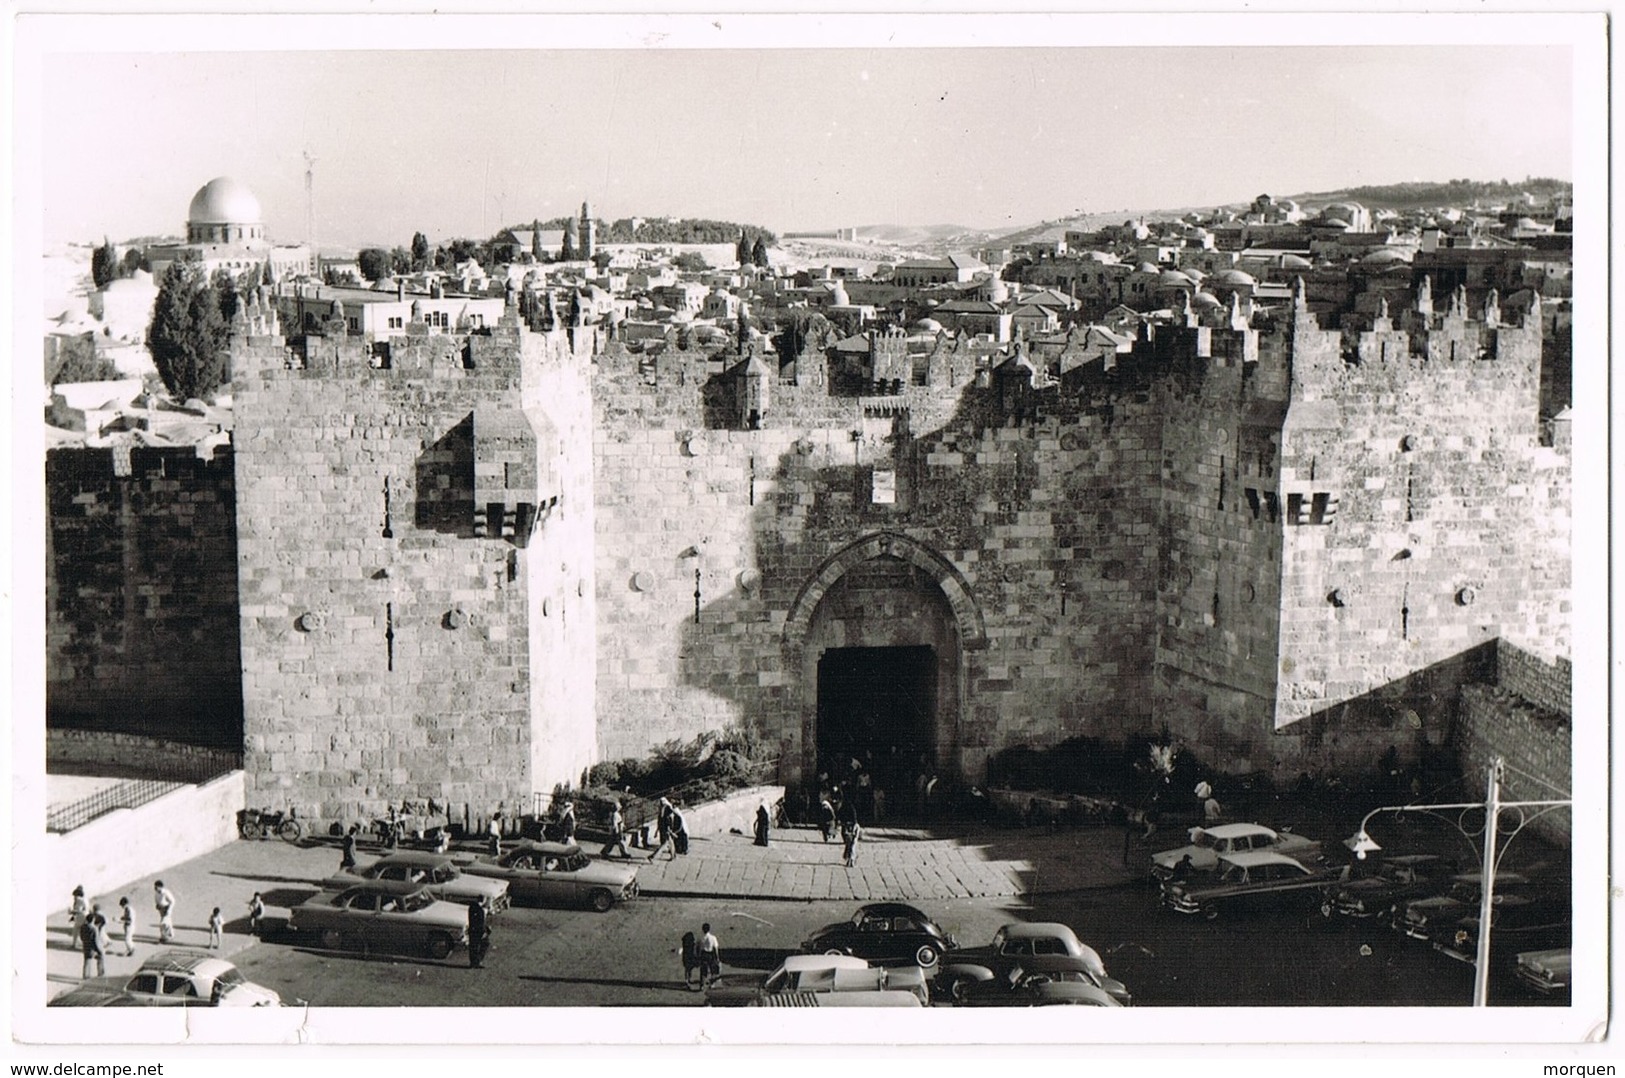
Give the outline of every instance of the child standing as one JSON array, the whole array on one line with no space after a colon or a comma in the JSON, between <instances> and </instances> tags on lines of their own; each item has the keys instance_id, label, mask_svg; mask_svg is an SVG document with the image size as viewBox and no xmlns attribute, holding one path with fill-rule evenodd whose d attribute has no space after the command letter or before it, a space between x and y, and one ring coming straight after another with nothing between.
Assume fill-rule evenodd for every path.
<instances>
[{"instance_id":1,"label":"child standing","mask_svg":"<svg viewBox=\"0 0 1625 1078\"><path fill-rule=\"evenodd\" d=\"M265 913L265 908L261 893L256 891L248 903L249 911L249 925L251 934L259 936L261 924Z\"/></svg>"},{"instance_id":2,"label":"child standing","mask_svg":"<svg viewBox=\"0 0 1625 1078\"><path fill-rule=\"evenodd\" d=\"M223 922L221 907L214 907L208 922L209 932L209 945L211 949L218 949L221 945L222 940Z\"/></svg>"},{"instance_id":3,"label":"child standing","mask_svg":"<svg viewBox=\"0 0 1625 1078\"><path fill-rule=\"evenodd\" d=\"M120 898L120 920L122 932L122 941L126 949L125 957L133 956L133 939L134 923L133 908L127 896Z\"/></svg>"},{"instance_id":4,"label":"child standing","mask_svg":"<svg viewBox=\"0 0 1625 1078\"><path fill-rule=\"evenodd\" d=\"M69 910L70 926L70 931L77 935L79 925L90 911L83 886L79 885L74 888Z\"/></svg>"}]
</instances>

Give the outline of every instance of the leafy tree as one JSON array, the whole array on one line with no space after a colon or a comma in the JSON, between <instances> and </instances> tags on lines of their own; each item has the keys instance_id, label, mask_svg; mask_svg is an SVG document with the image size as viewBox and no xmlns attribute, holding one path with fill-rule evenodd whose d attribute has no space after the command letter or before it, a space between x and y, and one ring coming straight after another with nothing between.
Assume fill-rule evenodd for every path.
<instances>
[{"instance_id":1,"label":"leafy tree","mask_svg":"<svg viewBox=\"0 0 1625 1078\"><path fill-rule=\"evenodd\" d=\"M672 260L674 266L681 271L698 273L703 272L712 268L700 252L685 251L678 254Z\"/></svg>"},{"instance_id":2,"label":"leafy tree","mask_svg":"<svg viewBox=\"0 0 1625 1078\"><path fill-rule=\"evenodd\" d=\"M426 236L421 232L416 232L411 240L410 256L412 269L419 270L427 266L429 258L429 246Z\"/></svg>"},{"instance_id":3,"label":"leafy tree","mask_svg":"<svg viewBox=\"0 0 1625 1078\"><path fill-rule=\"evenodd\" d=\"M358 268L363 276L369 281L377 281L391 274L391 262L389 252L379 248L367 248L359 251L357 257Z\"/></svg>"},{"instance_id":4,"label":"leafy tree","mask_svg":"<svg viewBox=\"0 0 1625 1078\"><path fill-rule=\"evenodd\" d=\"M767 267L769 263L766 245L762 236L758 236L755 241L752 252L752 260L754 264L760 267Z\"/></svg>"},{"instance_id":5,"label":"leafy tree","mask_svg":"<svg viewBox=\"0 0 1625 1078\"><path fill-rule=\"evenodd\" d=\"M127 249L119 264L119 277L132 277L137 270L151 272L151 266L143 251L135 246Z\"/></svg>"},{"instance_id":6,"label":"leafy tree","mask_svg":"<svg viewBox=\"0 0 1625 1078\"><path fill-rule=\"evenodd\" d=\"M224 270L209 282L198 268L177 261L169 266L161 281L146 339L164 386L176 400L183 401L194 398L208 398L217 392L224 380L231 321L238 308L239 298L234 279Z\"/></svg>"},{"instance_id":7,"label":"leafy tree","mask_svg":"<svg viewBox=\"0 0 1625 1078\"><path fill-rule=\"evenodd\" d=\"M538 219L532 222L531 254L533 259L539 262L543 259L543 251L541 239L541 223Z\"/></svg>"},{"instance_id":8,"label":"leafy tree","mask_svg":"<svg viewBox=\"0 0 1625 1078\"><path fill-rule=\"evenodd\" d=\"M51 386L68 383L89 382L117 379L120 375L113 363L97 351L94 334L87 333L66 340L46 370L47 382Z\"/></svg>"},{"instance_id":9,"label":"leafy tree","mask_svg":"<svg viewBox=\"0 0 1625 1078\"><path fill-rule=\"evenodd\" d=\"M575 245L576 235L573 227L567 223L565 227L560 257L560 261L571 261L576 258Z\"/></svg>"},{"instance_id":10,"label":"leafy tree","mask_svg":"<svg viewBox=\"0 0 1625 1078\"><path fill-rule=\"evenodd\" d=\"M118 258L116 251L111 242L104 237L104 244L93 251L91 269L94 287L99 290L105 289L117 276Z\"/></svg>"},{"instance_id":11,"label":"leafy tree","mask_svg":"<svg viewBox=\"0 0 1625 1078\"><path fill-rule=\"evenodd\" d=\"M408 249L398 246L393 248L389 253L392 271L399 274L412 273L413 263L412 254Z\"/></svg>"},{"instance_id":12,"label":"leafy tree","mask_svg":"<svg viewBox=\"0 0 1625 1078\"><path fill-rule=\"evenodd\" d=\"M752 250L744 228L741 227L736 245L736 258L739 265L743 266L751 262Z\"/></svg>"}]
</instances>

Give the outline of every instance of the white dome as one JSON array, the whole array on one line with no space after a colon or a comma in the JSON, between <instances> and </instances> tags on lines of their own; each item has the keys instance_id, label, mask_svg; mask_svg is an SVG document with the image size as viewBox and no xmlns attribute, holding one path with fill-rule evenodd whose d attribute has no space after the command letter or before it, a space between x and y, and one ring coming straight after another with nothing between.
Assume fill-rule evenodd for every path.
<instances>
[{"instance_id":1,"label":"white dome","mask_svg":"<svg viewBox=\"0 0 1625 1078\"><path fill-rule=\"evenodd\" d=\"M222 224L239 225L256 225L261 223L262 216L260 203L247 187L228 177L217 177L200 188L191 201L187 219L189 224L216 225Z\"/></svg>"}]
</instances>

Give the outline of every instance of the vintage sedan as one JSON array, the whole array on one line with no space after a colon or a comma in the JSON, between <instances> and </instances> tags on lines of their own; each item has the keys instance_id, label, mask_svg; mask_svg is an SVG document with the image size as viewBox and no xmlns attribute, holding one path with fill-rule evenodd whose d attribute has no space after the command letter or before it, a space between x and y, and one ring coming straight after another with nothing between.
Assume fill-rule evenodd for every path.
<instances>
[{"instance_id":1,"label":"vintage sedan","mask_svg":"<svg viewBox=\"0 0 1625 1078\"><path fill-rule=\"evenodd\" d=\"M1448 889L1443 892L1414 899L1397 905L1390 918L1390 927L1410 938L1430 943L1436 932L1453 932L1457 921L1480 906L1482 873L1463 873L1452 877ZM1520 873L1498 871L1495 876L1495 902L1503 901L1507 895L1528 889L1529 880Z\"/></svg>"},{"instance_id":2,"label":"vintage sedan","mask_svg":"<svg viewBox=\"0 0 1625 1078\"><path fill-rule=\"evenodd\" d=\"M766 998L787 993L906 991L915 995L922 1005L929 1002L929 990L922 970L917 966L894 967L873 966L858 957L842 955L791 955L771 974L728 974L715 979L706 990L706 1004L710 1006L741 1006L758 1005Z\"/></svg>"},{"instance_id":3,"label":"vintage sedan","mask_svg":"<svg viewBox=\"0 0 1625 1078\"><path fill-rule=\"evenodd\" d=\"M510 902L509 887L503 882L463 873L449 857L431 852L400 852L387 855L369 864L339 873L322 882L325 890L342 890L361 880L389 881L424 885L436 899L467 905L478 903L484 905L488 913L497 913L507 908Z\"/></svg>"},{"instance_id":4,"label":"vintage sedan","mask_svg":"<svg viewBox=\"0 0 1625 1078\"><path fill-rule=\"evenodd\" d=\"M338 891L324 891L290 910L289 929L296 933L318 936L323 947L334 950L350 949L397 954L426 953L433 958L443 958L467 942L467 906L435 899L425 885L392 881L362 881Z\"/></svg>"},{"instance_id":5,"label":"vintage sedan","mask_svg":"<svg viewBox=\"0 0 1625 1078\"><path fill-rule=\"evenodd\" d=\"M898 961L912 962L922 967L934 965L941 956L958 948L954 938L918 909L902 903L884 902L864 905L848 920L827 925L819 929L800 945L803 952L852 955L868 960L887 962Z\"/></svg>"},{"instance_id":6,"label":"vintage sedan","mask_svg":"<svg viewBox=\"0 0 1625 1078\"><path fill-rule=\"evenodd\" d=\"M1571 992L1572 955L1570 946L1553 949L1523 952L1516 955L1516 975L1519 983L1529 990L1543 996L1555 997L1566 996Z\"/></svg>"},{"instance_id":7,"label":"vintage sedan","mask_svg":"<svg viewBox=\"0 0 1625 1078\"><path fill-rule=\"evenodd\" d=\"M1491 964L1512 964L1511 956L1519 952L1567 945L1571 942L1572 914L1570 896L1566 891L1496 895L1491 911ZM1480 922L1480 912L1476 909L1456 923L1453 931L1432 939L1433 949L1466 964L1476 962Z\"/></svg>"},{"instance_id":8,"label":"vintage sedan","mask_svg":"<svg viewBox=\"0 0 1625 1078\"><path fill-rule=\"evenodd\" d=\"M986 981L998 977L1008 977L1011 971L1033 956L1055 955L1080 958L1096 979L1096 983L1122 1005L1132 1004L1132 995L1121 981L1109 976L1097 951L1080 941L1069 925L1052 922L1016 922L1001 926L988 946L958 951L938 970L934 982L939 995L951 1000L970 983Z\"/></svg>"},{"instance_id":9,"label":"vintage sedan","mask_svg":"<svg viewBox=\"0 0 1625 1078\"><path fill-rule=\"evenodd\" d=\"M1434 893L1458 868L1453 859L1434 854L1412 854L1388 857L1378 864L1371 875L1354 876L1328 889L1319 911L1326 920L1337 917L1384 920L1390 915L1394 906L1409 899Z\"/></svg>"},{"instance_id":10,"label":"vintage sedan","mask_svg":"<svg viewBox=\"0 0 1625 1078\"><path fill-rule=\"evenodd\" d=\"M1294 905L1319 904L1325 888L1340 878L1345 870L1333 867L1312 869L1292 857L1269 851L1252 851L1221 856L1217 874L1203 874L1182 880L1170 879L1161 884L1161 905L1177 912L1213 919L1223 910L1253 909Z\"/></svg>"},{"instance_id":11,"label":"vintage sedan","mask_svg":"<svg viewBox=\"0 0 1625 1078\"><path fill-rule=\"evenodd\" d=\"M478 860L462 864L464 872L470 876L503 881L514 901L532 904L567 905L587 905L599 912L607 912L618 901L630 900L638 894L637 871L634 867L590 858L578 845L544 841L526 841L494 860Z\"/></svg>"},{"instance_id":12,"label":"vintage sedan","mask_svg":"<svg viewBox=\"0 0 1625 1078\"><path fill-rule=\"evenodd\" d=\"M1087 958L1068 955L1033 955L1019 960L1005 976L977 980L961 976L952 983L949 992L956 1003L972 1006L1032 1006L1062 1002L1063 998L1094 1005L1118 1007L1124 1005L1107 991Z\"/></svg>"},{"instance_id":13,"label":"vintage sedan","mask_svg":"<svg viewBox=\"0 0 1625 1078\"><path fill-rule=\"evenodd\" d=\"M100 979L82 984L51 1001L50 1006L159 1006L272 1007L282 1005L277 991L248 981L230 961L207 954L172 950L157 953L145 959L133 976Z\"/></svg>"},{"instance_id":14,"label":"vintage sedan","mask_svg":"<svg viewBox=\"0 0 1625 1078\"><path fill-rule=\"evenodd\" d=\"M1182 861L1189 856L1191 869L1197 872L1213 872L1219 869L1219 859L1230 854L1264 851L1285 855L1301 862L1319 861L1322 855L1320 842L1286 831L1278 831L1253 823L1235 823L1208 827L1191 827L1188 832L1190 844L1152 854L1152 875L1161 881L1171 878Z\"/></svg>"}]
</instances>

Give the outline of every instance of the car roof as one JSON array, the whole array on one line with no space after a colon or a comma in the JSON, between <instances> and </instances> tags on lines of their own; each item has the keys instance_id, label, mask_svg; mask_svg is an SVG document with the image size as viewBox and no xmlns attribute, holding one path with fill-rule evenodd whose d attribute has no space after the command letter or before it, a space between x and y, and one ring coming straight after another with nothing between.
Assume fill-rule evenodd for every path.
<instances>
[{"instance_id":1,"label":"car roof","mask_svg":"<svg viewBox=\"0 0 1625 1078\"><path fill-rule=\"evenodd\" d=\"M1085 1000L1094 1005L1109 1007L1122 1006L1109 993L1094 985L1074 981L1070 982L1052 982L1034 987L1035 994L1053 999L1069 998Z\"/></svg>"},{"instance_id":2,"label":"car roof","mask_svg":"<svg viewBox=\"0 0 1625 1078\"><path fill-rule=\"evenodd\" d=\"M917 908L904 903L890 901L866 904L860 907L858 912L882 916L910 916L927 920L932 920L929 916Z\"/></svg>"},{"instance_id":3,"label":"car roof","mask_svg":"<svg viewBox=\"0 0 1625 1078\"><path fill-rule=\"evenodd\" d=\"M1077 938L1075 932L1067 925L1055 922L1015 922L1004 925L1001 930L1009 938L1062 937Z\"/></svg>"},{"instance_id":4,"label":"car roof","mask_svg":"<svg viewBox=\"0 0 1625 1078\"><path fill-rule=\"evenodd\" d=\"M386 894L392 896L402 896L429 890L424 883L404 881L363 879L339 889L340 893L359 892L363 891Z\"/></svg>"},{"instance_id":5,"label":"car roof","mask_svg":"<svg viewBox=\"0 0 1625 1078\"><path fill-rule=\"evenodd\" d=\"M581 852L581 847L577 844L572 843L568 844L551 841L533 841L523 842L515 847L512 852L529 851L542 853L555 856L561 856Z\"/></svg>"},{"instance_id":6,"label":"car roof","mask_svg":"<svg viewBox=\"0 0 1625 1078\"><path fill-rule=\"evenodd\" d=\"M1254 850L1222 855L1219 860L1242 867L1249 868L1264 864L1289 864L1301 869L1305 867L1294 858L1274 851L1258 851Z\"/></svg>"},{"instance_id":7,"label":"car roof","mask_svg":"<svg viewBox=\"0 0 1625 1078\"><path fill-rule=\"evenodd\" d=\"M402 864L421 865L427 867L438 867L442 865L451 863L451 857L422 851L403 851L382 856L372 865L393 864Z\"/></svg>"},{"instance_id":8,"label":"car roof","mask_svg":"<svg viewBox=\"0 0 1625 1078\"><path fill-rule=\"evenodd\" d=\"M150 956L141 963L138 972L196 972L203 975L216 977L234 966L229 962L216 956L202 953L172 950L157 953Z\"/></svg>"},{"instance_id":9,"label":"car roof","mask_svg":"<svg viewBox=\"0 0 1625 1078\"><path fill-rule=\"evenodd\" d=\"M791 955L784 958L783 967L787 972L801 972L824 969L861 969L870 967L865 959L847 955Z\"/></svg>"},{"instance_id":10,"label":"car roof","mask_svg":"<svg viewBox=\"0 0 1625 1078\"><path fill-rule=\"evenodd\" d=\"M1087 958L1083 956L1046 954L1040 955L1021 956L1017 965L1027 973L1040 973L1077 970L1092 973L1096 970Z\"/></svg>"},{"instance_id":11,"label":"car roof","mask_svg":"<svg viewBox=\"0 0 1625 1078\"><path fill-rule=\"evenodd\" d=\"M1246 835L1252 835L1263 834L1273 836L1277 834L1274 830L1255 823L1233 823L1194 829L1217 838L1231 838Z\"/></svg>"}]
</instances>

